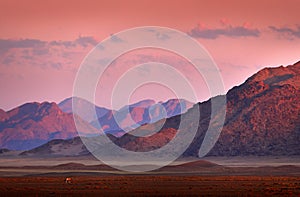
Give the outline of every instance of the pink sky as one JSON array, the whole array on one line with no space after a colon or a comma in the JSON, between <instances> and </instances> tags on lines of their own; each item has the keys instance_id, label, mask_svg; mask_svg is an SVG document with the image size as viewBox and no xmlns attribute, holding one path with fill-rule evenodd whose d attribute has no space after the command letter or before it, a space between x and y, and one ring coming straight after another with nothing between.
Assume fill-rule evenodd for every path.
<instances>
[{"instance_id":1,"label":"pink sky","mask_svg":"<svg viewBox=\"0 0 300 197\"><path fill-rule=\"evenodd\" d=\"M271 1L240 0L218 1L188 1L142 1L138 0L122 1L52 1L26 0L22 1L12 0L1 0L0 5L0 85L1 97L0 108L7 110L26 102L37 101L53 101L58 102L72 95L73 82L78 68L83 59L96 43L122 30L139 26L162 26L176 29L188 33L192 36L207 49L221 70L226 90L241 83L248 77L260 69L267 66L289 65L299 61L300 35L299 9L300 5L299 0ZM141 93L135 91L136 96L132 101L142 98ZM171 94L164 97L153 97L158 100L168 98ZM96 104L107 106L99 99ZM206 98L199 96L199 101Z\"/></svg>"}]
</instances>

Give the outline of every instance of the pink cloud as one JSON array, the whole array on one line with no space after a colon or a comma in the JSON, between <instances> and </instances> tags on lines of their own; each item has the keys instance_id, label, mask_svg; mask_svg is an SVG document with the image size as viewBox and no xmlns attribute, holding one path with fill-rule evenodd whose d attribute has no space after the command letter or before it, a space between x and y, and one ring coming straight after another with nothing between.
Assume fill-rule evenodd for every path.
<instances>
[{"instance_id":1,"label":"pink cloud","mask_svg":"<svg viewBox=\"0 0 300 197\"><path fill-rule=\"evenodd\" d=\"M249 23L244 23L243 25L239 25L235 26L228 23L225 19L221 19L221 23L223 24L223 28L217 27L219 28L207 28L204 26L199 25L195 27L188 32L189 35L196 38L209 39L215 39L221 37L219 36L236 38L239 37L259 37L261 33L258 29L252 28L251 28Z\"/></svg>"}]
</instances>

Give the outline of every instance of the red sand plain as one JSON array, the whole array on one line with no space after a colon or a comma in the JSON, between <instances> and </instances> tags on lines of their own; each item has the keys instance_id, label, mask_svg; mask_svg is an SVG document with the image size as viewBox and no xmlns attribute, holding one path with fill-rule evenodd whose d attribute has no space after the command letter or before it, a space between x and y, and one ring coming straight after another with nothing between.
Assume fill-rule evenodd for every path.
<instances>
[{"instance_id":1,"label":"red sand plain","mask_svg":"<svg viewBox=\"0 0 300 197\"><path fill-rule=\"evenodd\" d=\"M300 196L300 177L270 176L215 176L171 175L115 175L109 176L106 175L102 176L73 176L71 185L64 182L65 176L56 176L12 177L0 178L0 196L103 196L154 196L185 196L189 195L200 196Z\"/></svg>"}]
</instances>

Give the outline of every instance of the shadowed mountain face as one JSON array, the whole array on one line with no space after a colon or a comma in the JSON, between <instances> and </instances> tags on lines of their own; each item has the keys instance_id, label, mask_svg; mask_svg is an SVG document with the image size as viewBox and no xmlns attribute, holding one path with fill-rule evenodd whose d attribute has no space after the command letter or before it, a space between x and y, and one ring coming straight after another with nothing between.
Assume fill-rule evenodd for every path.
<instances>
[{"instance_id":1,"label":"shadowed mountain face","mask_svg":"<svg viewBox=\"0 0 300 197\"><path fill-rule=\"evenodd\" d=\"M72 138L78 135L74 122L73 115L62 112L58 106L54 103L43 102L45 103L28 103L7 112L2 112L0 118L0 148L6 148L16 150L27 150L45 143L50 140L55 139L65 139ZM87 135L91 133L96 133L97 131L86 122L77 117L80 123L81 132Z\"/></svg>"}]
</instances>

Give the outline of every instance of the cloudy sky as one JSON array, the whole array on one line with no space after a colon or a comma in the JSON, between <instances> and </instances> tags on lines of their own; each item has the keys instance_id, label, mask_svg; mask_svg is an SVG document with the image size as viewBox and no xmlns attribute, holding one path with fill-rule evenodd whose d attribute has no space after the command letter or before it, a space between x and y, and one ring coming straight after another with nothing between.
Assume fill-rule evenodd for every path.
<instances>
[{"instance_id":1,"label":"cloudy sky","mask_svg":"<svg viewBox=\"0 0 300 197\"><path fill-rule=\"evenodd\" d=\"M51 101L58 102L72 95L73 85L77 71L84 58L95 45L106 38L118 39L112 35L127 29L142 26L160 26L176 29L186 33L198 41L210 54L220 69L226 90L242 83L245 79L264 67L269 66L290 65L300 60L300 16L299 11L300 1L296 0L275 1L237 0L217 1L213 0L207 1L193 0L176 1L158 0L146 1L142 0L116 1L88 1L76 1L0 0L0 89L1 93L0 108L8 110L26 102L39 101ZM151 96L158 101L170 98L172 93L168 94L168 90L154 85L155 89L160 88L164 95L142 94L152 87L146 86L132 98L132 102ZM102 101L101 96L95 100L98 105L108 106L108 103ZM207 99L207 95L202 95L198 92L198 101ZM139 59L134 63L140 63Z\"/></svg>"}]
</instances>

